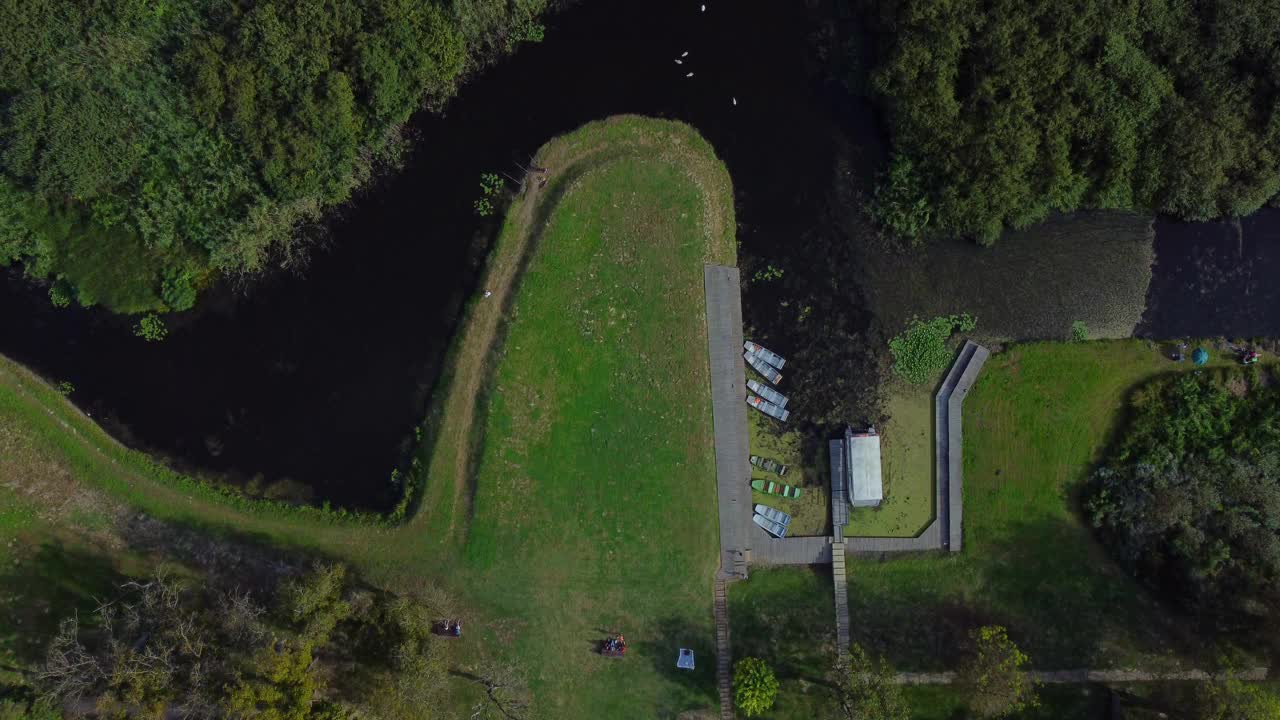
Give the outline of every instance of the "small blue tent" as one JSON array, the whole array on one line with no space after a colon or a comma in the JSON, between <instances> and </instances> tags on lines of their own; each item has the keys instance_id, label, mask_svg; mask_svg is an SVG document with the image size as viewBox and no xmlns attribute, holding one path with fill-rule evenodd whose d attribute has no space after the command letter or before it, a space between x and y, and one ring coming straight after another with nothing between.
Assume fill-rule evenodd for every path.
<instances>
[{"instance_id":1,"label":"small blue tent","mask_svg":"<svg viewBox=\"0 0 1280 720\"><path fill-rule=\"evenodd\" d=\"M1194 364L1198 366L1203 366L1208 362L1209 356L1208 352L1203 347L1197 349L1193 352L1192 359Z\"/></svg>"}]
</instances>

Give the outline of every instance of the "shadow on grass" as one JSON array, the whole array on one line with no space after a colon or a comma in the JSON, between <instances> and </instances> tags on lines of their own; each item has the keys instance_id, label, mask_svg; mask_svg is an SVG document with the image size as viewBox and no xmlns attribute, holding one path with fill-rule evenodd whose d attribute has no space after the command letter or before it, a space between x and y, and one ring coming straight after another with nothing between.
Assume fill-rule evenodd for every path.
<instances>
[{"instance_id":1,"label":"shadow on grass","mask_svg":"<svg viewBox=\"0 0 1280 720\"><path fill-rule=\"evenodd\" d=\"M270 595L280 580L306 572L318 561L343 562L335 558L322 555L312 550L305 552L284 547L264 533L249 533L231 529L224 525L212 523L180 523L161 520L139 512L122 523L118 529L131 551L164 561L178 563L201 572L209 582L250 591L261 598Z\"/></svg>"},{"instance_id":2,"label":"shadow on grass","mask_svg":"<svg viewBox=\"0 0 1280 720\"><path fill-rule=\"evenodd\" d=\"M43 662L48 641L55 635L61 620L77 614L85 618L103 601L110 599L117 588L127 578L116 571L111 557L54 541L41 543L35 551L4 570L0 577L0 629L0 643L23 663L36 664Z\"/></svg>"},{"instance_id":3,"label":"shadow on grass","mask_svg":"<svg viewBox=\"0 0 1280 720\"><path fill-rule=\"evenodd\" d=\"M771 665L780 679L797 679L812 683L825 683L827 675L835 660L835 640L833 583L829 569L804 567L754 570L750 579L730 586L729 604L734 660L749 656L762 658Z\"/></svg>"},{"instance_id":4,"label":"shadow on grass","mask_svg":"<svg viewBox=\"0 0 1280 720\"><path fill-rule=\"evenodd\" d=\"M1010 525L1001 540L969 543L960 558L915 558L887 559L880 568L851 566L849 598L853 639L903 670L952 670L967 651L969 631L983 625L996 624L1008 627L1011 637L1030 656L1033 667L1047 669L1106 667L1126 663L1138 656L1176 656L1202 662L1208 645L1195 637L1187 618L1166 607L1094 547L1087 529L1060 519L1038 519Z\"/></svg>"},{"instance_id":5,"label":"shadow on grass","mask_svg":"<svg viewBox=\"0 0 1280 720\"><path fill-rule=\"evenodd\" d=\"M695 624L686 617L669 616L658 623L659 631L652 637L634 643L637 660L648 659L658 675L678 686L685 692L679 694L673 693L658 699L658 717L673 718L683 712L719 705L716 681L714 636L708 633L706 626ZM679 669L676 665L680 648L693 649L696 667L692 670Z\"/></svg>"}]
</instances>

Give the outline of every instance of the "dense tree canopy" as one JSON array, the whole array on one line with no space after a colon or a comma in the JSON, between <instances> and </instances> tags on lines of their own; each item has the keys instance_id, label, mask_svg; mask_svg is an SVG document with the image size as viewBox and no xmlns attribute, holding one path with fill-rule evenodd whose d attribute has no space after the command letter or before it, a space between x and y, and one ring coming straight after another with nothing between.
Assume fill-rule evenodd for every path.
<instances>
[{"instance_id":1,"label":"dense tree canopy","mask_svg":"<svg viewBox=\"0 0 1280 720\"><path fill-rule=\"evenodd\" d=\"M74 617L66 619L48 648L48 659L37 678L45 699L57 705L83 703L96 708L106 717L260 718L264 720L328 720L429 717L447 672L432 629L445 611L440 599L397 597L359 587L340 565L318 565L310 575L289 581L277 590L272 608L242 590L185 583L163 572L149 581L125 583L116 598L102 604L87 624Z\"/></svg>"},{"instance_id":2,"label":"dense tree canopy","mask_svg":"<svg viewBox=\"0 0 1280 720\"><path fill-rule=\"evenodd\" d=\"M992 242L1006 224L1021 227L1043 219L1050 211L1083 208L1147 208L1197 219L1253 212L1280 192L1280 36L1273 32L1276 5L1269 0L1226 0L1204 4L1187 0L1095 2L1080 0L887 0L875 3L873 24L883 45L870 85L886 112L894 160L872 208L883 224L916 238L922 232L961 234Z\"/></svg>"},{"instance_id":3,"label":"dense tree canopy","mask_svg":"<svg viewBox=\"0 0 1280 720\"><path fill-rule=\"evenodd\" d=\"M1280 598L1280 391L1267 371L1239 369L1208 371L1156 381L1139 391L1133 400L1133 416L1112 457L1096 471L1089 488L1088 509L1111 546L1129 567L1199 609L1214 612L1218 617L1247 624L1269 617Z\"/></svg>"},{"instance_id":4,"label":"dense tree canopy","mask_svg":"<svg viewBox=\"0 0 1280 720\"><path fill-rule=\"evenodd\" d=\"M348 197L379 159L397 146L396 130L420 104L449 97L462 73L522 40L541 36L536 19L546 0L460 0L452 4L419 0L112 0L72 3L56 0L0 0L0 211L0 266L22 260L29 276L57 279L52 296L127 312L190 307L198 289L217 274L254 272L272 259L296 256L295 226Z\"/></svg>"}]
</instances>

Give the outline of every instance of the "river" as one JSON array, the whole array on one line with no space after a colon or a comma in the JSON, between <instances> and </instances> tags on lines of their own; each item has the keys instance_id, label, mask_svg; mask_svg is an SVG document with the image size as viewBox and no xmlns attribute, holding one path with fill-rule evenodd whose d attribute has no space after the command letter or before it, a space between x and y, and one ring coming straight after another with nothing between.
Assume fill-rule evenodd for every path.
<instances>
[{"instance_id":1,"label":"river","mask_svg":"<svg viewBox=\"0 0 1280 720\"><path fill-rule=\"evenodd\" d=\"M658 1L642 3L585 2L549 20L546 38L470 81L440 115L421 113L411 122L415 148L404 170L381 179L335 214L306 268L257 278L245 289L229 282L211 291L194 311L170 320L171 334L163 343L146 343L129 335L130 321L96 310L51 308L45 293L11 271L0 276L0 350L53 380L73 383L73 400L128 444L157 453L179 468L247 482L291 480L338 505L384 509L396 494L387 479L404 458L415 425L425 415L463 300L476 291L478 272L496 221L478 219L471 209L481 172L512 172L549 138L612 113L637 113L685 120L699 129L725 161L734 181L744 271L775 264L786 273L780 282L751 283L744 301L749 323L789 347L809 340L816 363L869 368L868 317L857 284L843 280L853 261L838 230L837 170L863 174L880 163L879 134L871 109L847 95L823 68L834 22L815 22L822 11L788 0L739 0L707 3ZM1205 264L1259 254L1244 299L1267 299L1271 307L1248 313L1214 310L1243 329L1280 335L1276 297L1263 275L1275 275L1280 218L1263 215L1235 256L1195 249L1224 242L1215 234L1165 241L1167 222L1159 232L1155 311L1146 334L1212 326L1215 316L1180 290ZM809 385L810 396L854 397L875 375L862 368L836 393L820 383ZM820 342L792 318L815 305L825 321ZM1232 275L1214 287L1229 304L1241 280ZM858 407L833 401L829 415L849 414Z\"/></svg>"}]
</instances>

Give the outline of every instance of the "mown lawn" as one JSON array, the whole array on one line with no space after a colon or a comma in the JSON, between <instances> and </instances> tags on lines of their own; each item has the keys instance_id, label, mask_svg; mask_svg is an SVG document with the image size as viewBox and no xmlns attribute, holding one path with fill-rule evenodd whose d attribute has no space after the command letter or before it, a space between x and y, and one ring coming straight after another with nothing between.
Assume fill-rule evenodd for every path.
<instances>
[{"instance_id":1,"label":"mown lawn","mask_svg":"<svg viewBox=\"0 0 1280 720\"><path fill-rule=\"evenodd\" d=\"M849 563L850 612L867 620L854 623L854 638L909 669L949 668L971 627L988 623L1004 624L1040 668L1057 668L1157 664L1194 654L1199 644L1184 633L1180 620L1113 563L1078 513L1076 491L1121 425L1127 393L1156 374L1189 370L1164 358L1161 349L1142 341L1081 342L1022 345L991 357L964 406L964 551L951 557L931 554L881 560L858 559Z\"/></svg>"},{"instance_id":2,"label":"mown lawn","mask_svg":"<svg viewBox=\"0 0 1280 720\"><path fill-rule=\"evenodd\" d=\"M1208 647L1212 639L1190 637L1180 617L1114 564L1077 511L1076 491L1121 427L1128 393L1144 382L1163 373L1193 371L1189 363L1176 364L1166 359L1166 347L1133 340L1080 343L1047 343L1018 346L992 356L964 405L964 551L956 555L928 554L867 558L850 556L848 570L852 640L889 659L899 670L953 670L966 650L969 630L985 623L1003 624L1040 670L1091 667L1210 667L1222 647ZM835 658L830 643L830 580L820 571L789 569L753 572L751 580L731 586L732 608L772 608L769 621L758 621L749 611L733 615L735 654L758 653L779 666L784 687L809 698L808 688ZM911 692L920 717L951 717L957 706L953 691L922 688ZM1093 700L1081 691L1055 691L1050 707L1087 707ZM1214 353L1214 365L1232 362Z\"/></svg>"},{"instance_id":3,"label":"mown lawn","mask_svg":"<svg viewBox=\"0 0 1280 720\"><path fill-rule=\"evenodd\" d=\"M550 214L537 252L523 277L491 393L476 486L475 516L463 549L464 593L473 606L496 621L482 637L508 646L512 658L526 668L549 716L568 718L653 718L713 705L711 586L718 559L717 512L703 290L703 262L707 252L701 190L678 163L631 154L591 168L567 189ZM592 651L594 641L616 628L635 644L624 662L602 658ZM677 670L673 664L679 647L693 647L702 660L694 673Z\"/></svg>"},{"instance_id":4,"label":"mown lawn","mask_svg":"<svg viewBox=\"0 0 1280 720\"><path fill-rule=\"evenodd\" d=\"M60 497L90 489L118 505L182 526L349 562L365 580L401 593L443 585L468 621L468 640L448 646L453 704L460 713L480 687L466 676L492 662L513 662L534 690L539 711L556 718L666 717L715 705L711 592L718 538L702 274L704 262L735 264L733 197L727 172L703 139L687 125L630 116L600 121L548 143L536 158L554 172L545 192L516 198L487 268L485 285L495 293L471 304L447 372L448 391L427 423L423 450L411 472L424 486L420 509L405 524L231 497L116 443L47 383L13 362L0 357L0 428L56 474ZM44 530L31 525L32 514L60 506L58 498L39 495L49 485L0 452L0 484L31 493L30 508L0 495L0 589L31 583L25 559L62 544L91 545L93 524L114 522L109 512L92 510L52 517ZM593 653L594 642L613 629L627 633L632 649L626 661L608 661ZM148 571L123 548L105 547L91 564L132 575ZM77 553L72 562L39 557L48 577L90 580ZM674 663L679 646L698 651L697 672L677 672ZM64 544L61 528L75 525L77 536ZM16 632L42 644L48 632ZM82 603L78 594L48 616ZM15 656L0 646L0 660Z\"/></svg>"}]
</instances>

